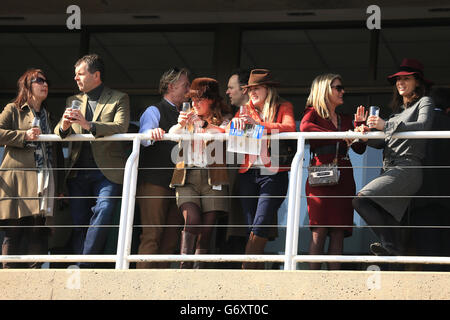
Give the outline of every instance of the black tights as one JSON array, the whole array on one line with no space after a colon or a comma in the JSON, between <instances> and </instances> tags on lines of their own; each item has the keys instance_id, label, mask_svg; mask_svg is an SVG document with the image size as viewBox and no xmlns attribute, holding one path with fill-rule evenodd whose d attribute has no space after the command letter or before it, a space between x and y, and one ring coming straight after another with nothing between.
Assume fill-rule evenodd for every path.
<instances>
[{"instance_id":1,"label":"black tights","mask_svg":"<svg viewBox=\"0 0 450 320\"><path fill-rule=\"evenodd\" d=\"M216 211L202 212L200 208L196 204L191 202L183 203L180 208L184 218L185 222L184 231L194 234L199 236L197 242L197 249L208 249L210 246L211 237L215 222L216 222Z\"/></svg>"},{"instance_id":2,"label":"black tights","mask_svg":"<svg viewBox=\"0 0 450 320\"><path fill-rule=\"evenodd\" d=\"M404 231L394 227L401 225L391 214L372 200L368 198L365 198L358 194L358 196L354 198L352 202L354 208L369 226L395 226L386 228L380 227L371 227L372 231L379 237L382 245L395 251L402 249L403 247L402 239Z\"/></svg>"},{"instance_id":3,"label":"black tights","mask_svg":"<svg viewBox=\"0 0 450 320\"><path fill-rule=\"evenodd\" d=\"M49 231L47 227L45 227L45 218L39 215L30 216L19 219L9 219L4 222L5 227L5 234L2 246L2 255L44 255L48 253L48 241ZM42 262L20 263L3 262L3 268L41 268Z\"/></svg>"}]
</instances>

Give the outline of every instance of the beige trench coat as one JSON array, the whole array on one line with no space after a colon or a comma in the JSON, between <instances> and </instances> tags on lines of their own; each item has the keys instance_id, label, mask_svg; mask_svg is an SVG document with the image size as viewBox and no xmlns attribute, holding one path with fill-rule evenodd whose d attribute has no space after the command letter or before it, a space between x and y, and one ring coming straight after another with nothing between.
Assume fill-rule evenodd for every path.
<instances>
[{"instance_id":1,"label":"beige trench coat","mask_svg":"<svg viewBox=\"0 0 450 320\"><path fill-rule=\"evenodd\" d=\"M32 215L39 214L39 199L37 196L37 174L34 153L34 148L29 147L25 147L25 139L26 131L31 128L32 123L34 116L28 104L25 104L18 109L13 103L9 103L0 114L0 144L5 146L3 159L0 166L1 169L0 174L0 220L9 219L17 219ZM54 144L53 149L53 168L57 167L55 163L59 153L62 155ZM58 189L57 181L55 181L55 190ZM55 180L61 180L57 178L58 174L55 174Z\"/></svg>"}]
</instances>

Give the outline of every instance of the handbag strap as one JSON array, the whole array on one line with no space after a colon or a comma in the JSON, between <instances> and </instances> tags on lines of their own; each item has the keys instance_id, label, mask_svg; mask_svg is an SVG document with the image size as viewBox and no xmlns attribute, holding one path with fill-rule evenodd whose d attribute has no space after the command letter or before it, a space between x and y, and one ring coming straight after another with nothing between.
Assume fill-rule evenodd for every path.
<instances>
[{"instance_id":1,"label":"handbag strap","mask_svg":"<svg viewBox=\"0 0 450 320\"><path fill-rule=\"evenodd\" d=\"M337 163L338 161L339 144L339 140L337 140L336 147L335 158L333 160L334 163ZM339 114L337 114L338 126L338 131L341 131L341 119ZM311 162L313 157L312 155L312 151L310 147L310 164ZM348 153L348 148L347 150L347 155Z\"/></svg>"},{"instance_id":2,"label":"handbag strap","mask_svg":"<svg viewBox=\"0 0 450 320\"><path fill-rule=\"evenodd\" d=\"M339 142L339 140L337 140L336 146L336 150L335 157L333 161L333 162L337 163L338 161ZM337 114L338 126L338 132L341 131L341 119L339 115L340 114Z\"/></svg>"}]
</instances>

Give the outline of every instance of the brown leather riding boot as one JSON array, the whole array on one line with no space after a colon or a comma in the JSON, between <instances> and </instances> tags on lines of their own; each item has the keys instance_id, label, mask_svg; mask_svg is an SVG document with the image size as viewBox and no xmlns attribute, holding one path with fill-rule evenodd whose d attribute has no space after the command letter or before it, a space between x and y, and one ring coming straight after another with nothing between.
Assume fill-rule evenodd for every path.
<instances>
[{"instance_id":1,"label":"brown leather riding boot","mask_svg":"<svg viewBox=\"0 0 450 320\"><path fill-rule=\"evenodd\" d=\"M181 236L181 242L180 253L183 255L189 254L193 254L194 252L197 240L197 235L184 231L182 231ZM183 261L179 264L181 269L185 268L190 269L194 266L192 262L187 262Z\"/></svg>"},{"instance_id":2,"label":"brown leather riding boot","mask_svg":"<svg viewBox=\"0 0 450 320\"><path fill-rule=\"evenodd\" d=\"M245 254L262 254L264 253L264 249L268 240L267 238L260 237L256 235L251 232L245 250ZM264 269L264 262L244 262L242 265L242 269Z\"/></svg>"}]
</instances>

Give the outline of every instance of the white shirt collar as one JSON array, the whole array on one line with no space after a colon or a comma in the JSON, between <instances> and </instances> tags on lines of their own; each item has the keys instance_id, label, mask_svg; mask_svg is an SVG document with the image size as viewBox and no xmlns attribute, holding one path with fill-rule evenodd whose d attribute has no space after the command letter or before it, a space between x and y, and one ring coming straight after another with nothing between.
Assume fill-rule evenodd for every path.
<instances>
[{"instance_id":1,"label":"white shirt collar","mask_svg":"<svg viewBox=\"0 0 450 320\"><path fill-rule=\"evenodd\" d=\"M165 100L170 104L175 107L178 107L176 105L166 98L163 99Z\"/></svg>"}]
</instances>

